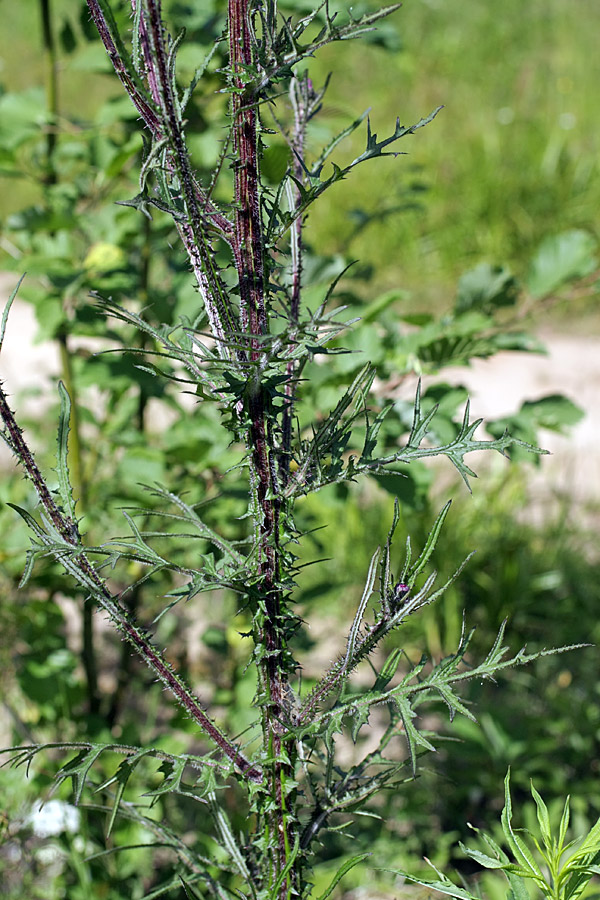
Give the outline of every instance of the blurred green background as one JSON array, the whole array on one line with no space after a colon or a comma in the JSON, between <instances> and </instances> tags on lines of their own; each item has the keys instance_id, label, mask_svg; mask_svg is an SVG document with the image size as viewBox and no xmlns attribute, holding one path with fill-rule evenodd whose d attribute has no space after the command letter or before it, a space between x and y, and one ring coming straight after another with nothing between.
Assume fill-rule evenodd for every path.
<instances>
[{"instance_id":1,"label":"blurred green background","mask_svg":"<svg viewBox=\"0 0 600 900\"><path fill-rule=\"evenodd\" d=\"M418 296L447 302L459 274L480 259L503 262L521 273L542 238L573 227L597 233L599 143L596 109L600 69L596 38L600 15L595 0L505 0L501 8L489 0L462 0L459 9L448 0L412 0L380 26L373 40L326 48L310 67L316 81L333 72L323 116L343 126L370 107L373 130L385 133L398 115L402 123L411 124L441 104L445 107L434 123L400 149L410 155L377 163L352 174L352 189L338 184L310 225L311 240L328 253L343 252L373 267L378 286L418 290ZM15 4L3 34L0 79L5 92L41 87L45 78L37 3ZM92 119L97 107L109 94L122 96L97 44L83 46L61 62L60 106L64 115L85 121ZM15 210L36 194L33 184L1 180L0 214ZM80 18L77 0L53 0L52 11L60 23ZM342 151L349 159L365 139L361 130ZM166 9L193 9L194 3L170 3ZM214 3L203 4L200 15L210 16Z\"/></svg>"},{"instance_id":2,"label":"blurred green background","mask_svg":"<svg viewBox=\"0 0 600 900\"><path fill-rule=\"evenodd\" d=\"M406 141L408 155L367 164L334 188L309 218L307 234L316 266L335 274L348 259L360 260L348 291L350 304L364 304L390 290L399 302L388 310L442 317L451 310L460 275L482 262L506 267L531 286L532 261L545 240L572 230L585 234L590 260L597 242L599 198L597 105L600 8L594 0L507 0L501 5L485 0L411 0L366 41L326 49L309 67L316 83L333 71L322 119L310 133L309 152L370 107L372 128L381 135L391 133L396 117L410 125L441 104L444 108L433 123ZM174 234L159 214L144 236L137 212L111 203L133 195L140 142L136 124L79 1L54 0L51 7L59 60L58 146L48 169L48 60L44 58L39 3L12 4L0 42L0 269L31 272L22 296L34 305L41 333L65 350L76 336L97 337L103 330L83 301L91 288L149 300L163 321L191 311L195 300L185 264L175 250L158 260ZM460 721L448 729L449 739L406 791L380 799L379 815L354 829L353 854L365 845L381 865L421 868L423 856L472 874L455 843L469 834L466 822L492 828L502 804L503 777L511 764L514 804L531 820L530 777L552 806L571 792L577 830L600 814L599 753L600 721L597 651L593 646L510 674L498 685L479 685L468 693L480 725ZM456 647L464 611L469 626L477 625L473 657L484 654L505 616L512 649L526 642L533 648L599 640L600 564L597 543L598 504L583 505L549 485L537 515L531 509L532 462L499 462L485 469L471 496L444 473L432 486L432 469L416 469L404 500L402 526L421 545L438 508L450 493L455 499L450 526L439 545L434 565L447 577L473 548L478 553L444 599L402 633L403 646L413 661L423 650L439 658ZM98 684L94 698L82 663L78 619L81 602L56 566L38 572L24 593L16 592L28 540L5 501L34 506L30 489L3 463L0 520L6 538L1 552L0 663L5 742L80 737L189 746L190 726L177 714L165 724L160 691L110 634L98 633ZM77 344L67 373L83 395L96 377L107 409L81 411L88 526L100 535L120 527L117 509L142 497L131 481L194 479L194 500L203 500L235 455L224 443L217 418L193 422L172 397L123 360L93 359ZM53 838L39 836L28 817L35 797L49 785L55 758L36 770L29 782L12 770L0 775L0 871L11 899L149 897L171 865L168 856L140 850L91 859L104 846L101 817L85 813L76 837L66 827ZM394 501L384 486L370 483L353 490L325 490L304 505L306 527L337 523L311 537L302 553L334 561L304 570L299 592L302 614L317 623L303 637L307 680L321 664L311 635L343 633L375 545L384 543ZM234 731L246 726L253 691L236 627L221 624L234 610L232 598L218 597L208 614L202 604L163 617L157 634ZM515 312L530 327L588 336L597 328L597 271L586 257L566 286L538 300L526 286ZM192 66L218 29L219 3L165 3L167 19L188 26L190 50L181 63ZM190 112L198 167L208 169L219 146L209 115L222 104L213 70L206 95ZM53 465L53 399L46 415L25 420L48 468ZM236 484L230 484L213 526L226 529L243 508ZM180 831L193 830L193 809L166 796L161 810ZM154 403L166 407L176 420L166 435L149 427ZM147 588L133 601L148 620L160 603L160 590ZM124 823L111 839L114 845L142 842L137 825ZM346 851L341 837L329 840L322 852L333 868ZM363 148L364 128L340 149L340 160L350 160ZM423 357L422 371L438 374L449 360ZM453 412L465 398L442 390L441 396ZM357 869L343 884L359 889L364 873ZM312 398L316 407L338 384L333 383ZM382 874L382 897L396 896ZM277 168L276 146L268 163Z\"/></svg>"}]
</instances>

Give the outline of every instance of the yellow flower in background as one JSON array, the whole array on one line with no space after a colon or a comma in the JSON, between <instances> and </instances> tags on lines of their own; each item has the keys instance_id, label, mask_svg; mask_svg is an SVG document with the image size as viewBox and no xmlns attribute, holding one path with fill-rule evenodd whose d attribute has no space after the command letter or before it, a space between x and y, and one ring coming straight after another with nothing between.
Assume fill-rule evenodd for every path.
<instances>
[{"instance_id":1,"label":"yellow flower in background","mask_svg":"<svg viewBox=\"0 0 600 900\"><path fill-rule=\"evenodd\" d=\"M86 270L101 273L123 268L126 266L126 254L120 247L114 244L106 242L97 242L91 246L82 264Z\"/></svg>"}]
</instances>

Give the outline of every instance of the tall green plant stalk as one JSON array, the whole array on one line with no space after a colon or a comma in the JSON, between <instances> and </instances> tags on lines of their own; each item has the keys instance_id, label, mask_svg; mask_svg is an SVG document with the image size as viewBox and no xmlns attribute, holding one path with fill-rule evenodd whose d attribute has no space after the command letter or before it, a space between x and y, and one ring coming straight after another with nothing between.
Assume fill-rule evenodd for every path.
<instances>
[{"instance_id":1,"label":"tall green plant stalk","mask_svg":"<svg viewBox=\"0 0 600 900\"><path fill-rule=\"evenodd\" d=\"M55 157L57 147L59 120L59 61L54 28L51 0L39 0L43 48L46 67L46 92L48 115L46 134L46 146L44 182L46 193L59 183ZM72 481L78 504L78 513L83 516L87 506L86 489L83 471L83 451L79 419L77 391L73 375L72 354L70 349L67 328L62 326L57 336L62 379L72 401L72 408L69 461ZM88 709L91 714L98 714L100 707L97 679L97 664L94 635L93 610L91 603L82 603L82 661L86 676Z\"/></svg>"},{"instance_id":2,"label":"tall green plant stalk","mask_svg":"<svg viewBox=\"0 0 600 900\"><path fill-rule=\"evenodd\" d=\"M42 28L42 39L45 63L46 77L46 97L49 116L46 133L45 183L51 185L56 183L57 175L55 167L54 154L56 146L59 109L59 94L58 57L52 19L51 4L50 0L39 0L39 5Z\"/></svg>"},{"instance_id":3,"label":"tall green plant stalk","mask_svg":"<svg viewBox=\"0 0 600 900\"><path fill-rule=\"evenodd\" d=\"M341 654L307 691L302 689L293 641L302 622L294 605L298 569L293 547L304 537L296 522L300 498L324 488L376 474L401 474L402 466L420 458L445 455L469 484L465 454L481 448L505 453L514 444L537 450L505 433L493 440L478 440L468 406L452 440L437 444L429 438L438 409L424 412L417 386L411 429L381 430L393 407L382 405L372 389L375 373L370 363L358 367L335 407L305 427L301 423L302 382L318 354L326 358L340 349L332 342L350 325L332 302L336 280L317 309L307 308L303 282L304 224L307 213L327 190L369 159L399 155L394 144L431 122L438 110L408 128L397 122L390 136L379 140L367 121L365 150L343 167L332 160L338 143L361 126L363 114L310 159L305 135L328 87L315 88L302 63L329 43L361 37L399 6L347 18L332 13L326 0L305 16L280 13L274 1L229 0L226 20L228 59L220 70L229 103L224 155L230 153L231 184L221 159L207 185L200 182L187 147L185 108L221 42L215 46L184 92L177 81L177 52L184 35L169 37L158 0L132 0L132 46L128 49L108 0L88 0L88 8L116 72L143 122L147 141L137 197L125 202L149 214L154 207L172 215L202 300L196 317L177 328L151 326L143 317L105 298L96 298L103 311L137 328L140 335L131 351L150 355L149 341L162 368L168 358L176 367L159 373L181 383L181 370L202 404L218 403L231 438L239 448L253 529L242 547L207 525L178 489L150 488L165 508L124 512L132 534L89 546L80 532L68 469L69 393L62 385L58 449L58 495L52 495L0 387L0 413L5 425L4 437L36 489L41 509L39 521L27 510L17 509L34 534L24 581L37 558L52 555L98 605L203 733L205 751L194 755L108 744L76 744L77 756L62 767L57 779L73 778L78 797L101 753L113 749L125 758L104 789L114 785L109 832L119 811L157 832L157 824L123 799L124 786L140 761L149 755L161 760L162 783L153 796L173 791L193 798L210 812L212 826L200 821L220 848L213 858L204 857L201 840L191 849L171 832L170 840L181 867L159 893L177 888L181 877L191 898L195 882L211 897L280 900L314 897L312 869L320 862L320 841L341 817L362 810L379 791L403 784L416 769L418 756L434 746L415 724L420 704L442 701L452 713L473 717L455 692L462 680L487 678L537 657L522 650L508 659L502 629L484 661L465 665L470 635L464 632L456 652L436 665L407 665L397 645L378 664L372 656L386 637L392 641L406 619L437 599L459 574L464 564L440 587L428 567L451 503L443 507L421 552L414 557L407 537L403 562L398 561L392 543L401 518L398 502L385 547L374 549L360 602L349 626ZM176 578L168 603L223 588L237 596L240 611L250 616L251 664L257 673L256 725L245 747L224 729L158 647L125 598L158 571ZM376 746L349 765L341 762L336 735L359 741L374 706L385 707L389 719ZM173 535L145 529L150 517L158 515L181 526L195 551L195 565L183 564L154 545ZM263 172L263 148L273 124L290 148L287 170L280 184L271 188ZM232 828L219 789L235 783L246 826L241 836ZM149 571L118 592L105 573L126 561ZM365 861L366 853L346 858L319 900L329 897L347 870ZM366 688L352 677L361 663L372 665L372 683ZM392 751L392 739L401 733L408 742L408 759ZM41 748L37 745L17 750L17 761L30 760ZM215 201L217 183L222 193L231 186L230 203ZM192 766L195 779L192 786L183 783L184 768Z\"/></svg>"}]
</instances>

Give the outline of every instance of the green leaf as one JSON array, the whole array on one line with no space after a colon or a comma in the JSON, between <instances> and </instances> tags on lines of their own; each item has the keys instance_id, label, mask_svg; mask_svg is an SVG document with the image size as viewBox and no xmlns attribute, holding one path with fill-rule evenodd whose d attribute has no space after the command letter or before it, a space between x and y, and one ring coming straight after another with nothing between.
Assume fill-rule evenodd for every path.
<instances>
[{"instance_id":1,"label":"green leaf","mask_svg":"<svg viewBox=\"0 0 600 900\"><path fill-rule=\"evenodd\" d=\"M371 855L370 853L366 852L364 853L358 854L345 861L341 867L337 871L332 880L327 888L316 900L327 900L331 895L336 887L347 872L363 861Z\"/></svg>"},{"instance_id":2,"label":"green leaf","mask_svg":"<svg viewBox=\"0 0 600 900\"><path fill-rule=\"evenodd\" d=\"M61 405L58 431L57 470L59 488L63 509L73 524L76 522L76 513L68 467L68 441L71 404L69 395L62 381L59 381L58 387Z\"/></svg>"},{"instance_id":3,"label":"green leaf","mask_svg":"<svg viewBox=\"0 0 600 900\"><path fill-rule=\"evenodd\" d=\"M598 267L598 260L595 254L597 250L597 241L590 233L580 230L570 230L546 239L539 248L531 264L527 277L527 285L530 292L535 298L546 296L556 291L572 280L583 277L593 272Z\"/></svg>"},{"instance_id":4,"label":"green leaf","mask_svg":"<svg viewBox=\"0 0 600 900\"><path fill-rule=\"evenodd\" d=\"M530 896L524 878L512 872L508 872L506 873L510 886L510 890L508 894L507 900L530 900Z\"/></svg>"},{"instance_id":5,"label":"green leaf","mask_svg":"<svg viewBox=\"0 0 600 900\"><path fill-rule=\"evenodd\" d=\"M0 352L2 347L9 314L13 303L17 295L19 288L25 277L25 272L19 279L16 286L11 293L4 308L0 325Z\"/></svg>"},{"instance_id":6,"label":"green leaf","mask_svg":"<svg viewBox=\"0 0 600 900\"><path fill-rule=\"evenodd\" d=\"M427 880L418 878L411 873L401 869L395 869L387 868L382 870L388 872L401 876L411 883L421 885L429 890L433 890L449 896L457 898L457 900L481 900L479 895L471 893L467 890L456 886L444 875L438 872L439 879L435 880Z\"/></svg>"},{"instance_id":7,"label":"green leaf","mask_svg":"<svg viewBox=\"0 0 600 900\"><path fill-rule=\"evenodd\" d=\"M479 418L473 422L469 421L471 402L467 401L462 423L455 439L445 444L431 447L421 446L437 411L435 406L426 416L421 412L420 383L415 399L413 425L406 446L391 457L382 458L369 464L379 469L393 462L410 462L415 459L444 455L452 462L470 491L469 477L477 477L464 461L465 455L476 450L494 450L503 455L507 455L507 450L512 447L522 447L533 454L545 454L547 451L514 437L505 430L496 440L488 441L475 439L474 434L483 420Z\"/></svg>"},{"instance_id":8,"label":"green leaf","mask_svg":"<svg viewBox=\"0 0 600 900\"><path fill-rule=\"evenodd\" d=\"M312 167L311 173L313 176L318 175L327 159L339 143L356 130L368 115L367 110L348 126L335 136L325 148L324 148Z\"/></svg>"},{"instance_id":9,"label":"green leaf","mask_svg":"<svg viewBox=\"0 0 600 900\"><path fill-rule=\"evenodd\" d=\"M569 797L567 797L564 805L559 828L559 834L558 841L559 847L563 848L570 819L570 806ZM594 828L599 829L600 821L599 819L589 835L594 832Z\"/></svg>"},{"instance_id":10,"label":"green leaf","mask_svg":"<svg viewBox=\"0 0 600 900\"><path fill-rule=\"evenodd\" d=\"M0 145L9 150L13 150L25 143L31 137L40 135L47 118L45 97L43 89L36 87L23 91L6 93L0 97Z\"/></svg>"},{"instance_id":11,"label":"green leaf","mask_svg":"<svg viewBox=\"0 0 600 900\"><path fill-rule=\"evenodd\" d=\"M183 878L179 877L180 882L185 892L186 896L189 900L202 900L199 894L196 893L191 887Z\"/></svg>"},{"instance_id":12,"label":"green leaf","mask_svg":"<svg viewBox=\"0 0 600 900\"><path fill-rule=\"evenodd\" d=\"M510 768L505 778L505 804L501 816L501 821L503 832L512 851L521 867L528 873L528 877L537 878L543 881L543 875L531 852L524 842L514 831L512 827L512 805L510 793Z\"/></svg>"},{"instance_id":13,"label":"green leaf","mask_svg":"<svg viewBox=\"0 0 600 900\"><path fill-rule=\"evenodd\" d=\"M398 152L387 153L383 152L385 148L403 137L410 134L430 123L437 115L443 107L439 106L431 113L412 126L401 126L398 118L396 122L395 132L391 136L380 141L377 140L377 134L371 132L370 122L367 118L367 144L366 148L361 155L354 159L350 165L344 169L344 175L356 165L368 159L377 157L390 155L397 156Z\"/></svg>"},{"instance_id":14,"label":"green leaf","mask_svg":"<svg viewBox=\"0 0 600 900\"><path fill-rule=\"evenodd\" d=\"M484 262L462 276L459 281L457 296L455 303L455 312L459 314L475 309L490 314L500 307L514 306L518 298L519 288L517 281L507 268L500 266L494 266Z\"/></svg>"},{"instance_id":15,"label":"green leaf","mask_svg":"<svg viewBox=\"0 0 600 900\"><path fill-rule=\"evenodd\" d=\"M69 20L65 18L59 36L62 50L66 55L70 55L77 47L77 42L74 30Z\"/></svg>"},{"instance_id":16,"label":"green leaf","mask_svg":"<svg viewBox=\"0 0 600 900\"><path fill-rule=\"evenodd\" d=\"M399 578L399 581L412 586L418 576L426 566L434 551L446 518L449 512L452 502L450 499L444 506L438 515L429 533L425 544L421 553L416 561L412 565L408 556L405 565Z\"/></svg>"},{"instance_id":17,"label":"green leaf","mask_svg":"<svg viewBox=\"0 0 600 900\"><path fill-rule=\"evenodd\" d=\"M395 704L401 718L410 756L413 774L413 778L416 774L417 750L419 746L431 752L435 752L436 748L424 736L416 727L412 721L417 715L412 707L408 698L396 695L394 698Z\"/></svg>"},{"instance_id":18,"label":"green leaf","mask_svg":"<svg viewBox=\"0 0 600 900\"><path fill-rule=\"evenodd\" d=\"M298 831L294 841L294 845L288 855L286 864L281 871L278 878L271 891L270 897L274 900L278 900L281 896L281 886L285 883L288 876L293 867L300 850L300 834Z\"/></svg>"},{"instance_id":19,"label":"green leaf","mask_svg":"<svg viewBox=\"0 0 600 900\"><path fill-rule=\"evenodd\" d=\"M476 849L470 849L460 842L458 843L461 849L466 855L485 868L492 869L505 869L512 864L511 863L488 855Z\"/></svg>"},{"instance_id":20,"label":"green leaf","mask_svg":"<svg viewBox=\"0 0 600 900\"><path fill-rule=\"evenodd\" d=\"M403 649L399 648L394 648L386 660L379 673L377 674L373 689L378 692L383 691L395 675L404 653Z\"/></svg>"},{"instance_id":21,"label":"green leaf","mask_svg":"<svg viewBox=\"0 0 600 900\"><path fill-rule=\"evenodd\" d=\"M74 799L75 805L79 805L89 772L94 764L106 749L105 745L89 745L81 750L74 758L61 767L55 778L59 785L70 777L73 787Z\"/></svg>"},{"instance_id":22,"label":"green leaf","mask_svg":"<svg viewBox=\"0 0 600 900\"><path fill-rule=\"evenodd\" d=\"M215 793L211 790L208 797L211 813L222 841L222 847L227 853L242 877L248 884L252 883L252 879L238 841L234 834L228 817L224 808L218 803Z\"/></svg>"},{"instance_id":23,"label":"green leaf","mask_svg":"<svg viewBox=\"0 0 600 900\"><path fill-rule=\"evenodd\" d=\"M545 846L549 852L552 847L552 838L550 820L547 807L542 798L535 788L531 781L531 790L532 796L536 804L536 814L542 837Z\"/></svg>"},{"instance_id":24,"label":"green leaf","mask_svg":"<svg viewBox=\"0 0 600 900\"><path fill-rule=\"evenodd\" d=\"M377 549L371 559L365 585L358 608L348 635L345 657L344 658L344 668L348 674L353 666L355 653L355 648L360 632L366 608L373 591L380 555L379 549Z\"/></svg>"}]
</instances>

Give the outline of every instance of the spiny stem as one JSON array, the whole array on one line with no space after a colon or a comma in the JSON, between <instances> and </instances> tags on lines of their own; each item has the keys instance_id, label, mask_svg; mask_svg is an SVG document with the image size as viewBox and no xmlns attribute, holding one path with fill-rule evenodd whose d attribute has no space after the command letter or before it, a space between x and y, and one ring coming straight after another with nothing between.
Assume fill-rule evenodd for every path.
<instances>
[{"instance_id":1,"label":"spiny stem","mask_svg":"<svg viewBox=\"0 0 600 900\"><path fill-rule=\"evenodd\" d=\"M279 898L283 900L289 896L296 878L293 872L283 877L294 841L285 789L286 779L292 774L282 760L282 723L287 677L283 659L285 647L282 631L282 601L280 583L280 566L278 485L273 481L274 467L270 465L272 448L266 424L267 399L262 384L250 385L248 393L248 410L250 418L249 441L255 501L258 517L259 563L261 602L263 606L262 627L256 638L263 646L264 654L259 666L268 699L263 709L263 731L268 758L273 760L267 771L271 804L265 818L274 844L270 884L275 885L280 879ZM257 101L252 74L253 59L249 0L229 0L228 7L230 64L232 73L232 107L236 217L236 239L232 246L240 293L240 319L243 331L249 334L251 360L259 360L262 351L260 338L268 332L265 297L265 243L261 212L257 126Z\"/></svg>"},{"instance_id":2,"label":"spiny stem","mask_svg":"<svg viewBox=\"0 0 600 900\"><path fill-rule=\"evenodd\" d=\"M150 0L135 0L146 3L140 20L141 42L150 90L149 94L135 71L127 64L124 52L98 0L87 0L91 14L117 74L156 142L160 142L169 135L170 152L166 153L165 165L170 177L178 179L188 214L188 221L176 221L176 226L191 263L213 333L218 342L219 351L222 356L229 355L225 334L237 331L234 315L212 257L212 251L205 236L206 228L216 230L229 244L232 239L232 227L230 222L207 197L193 176L169 76L159 4Z\"/></svg>"}]
</instances>

